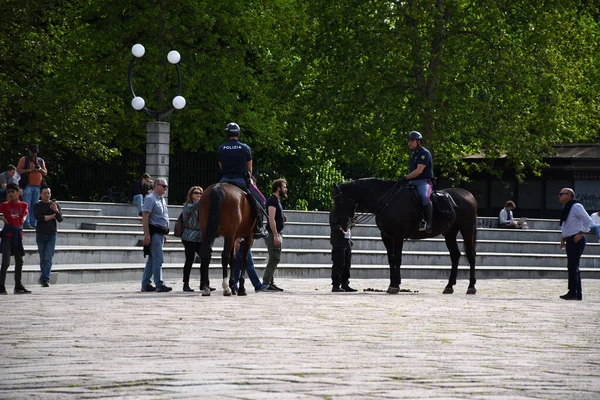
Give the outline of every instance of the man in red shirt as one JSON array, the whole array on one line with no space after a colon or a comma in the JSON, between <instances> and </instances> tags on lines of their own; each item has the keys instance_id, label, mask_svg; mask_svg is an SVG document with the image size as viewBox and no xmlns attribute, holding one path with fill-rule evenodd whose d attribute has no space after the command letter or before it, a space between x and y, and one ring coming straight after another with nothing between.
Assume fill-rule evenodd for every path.
<instances>
[{"instance_id":1,"label":"man in red shirt","mask_svg":"<svg viewBox=\"0 0 600 400\"><path fill-rule=\"evenodd\" d=\"M15 268L14 279L15 283L14 294L27 294L31 292L24 287L21 282L21 277L23 262L24 251L22 242L23 238L22 226L28 215L28 204L19 200L19 186L11 182L7 187L7 201L0 205L0 211L4 225L3 229L0 233L0 244L2 251L2 257L0 275L0 295L6 295L5 281L7 272L10 262L11 255L15 256Z\"/></svg>"}]
</instances>

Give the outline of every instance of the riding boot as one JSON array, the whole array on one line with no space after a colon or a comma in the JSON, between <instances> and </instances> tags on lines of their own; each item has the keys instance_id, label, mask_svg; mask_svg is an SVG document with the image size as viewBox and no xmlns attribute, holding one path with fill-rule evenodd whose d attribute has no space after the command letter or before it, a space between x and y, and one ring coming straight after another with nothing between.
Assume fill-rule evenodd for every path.
<instances>
[{"instance_id":1,"label":"riding boot","mask_svg":"<svg viewBox=\"0 0 600 400\"><path fill-rule=\"evenodd\" d=\"M431 233L432 227L432 203L430 203L424 206L424 214L426 225L426 231L427 233Z\"/></svg>"},{"instance_id":2,"label":"riding boot","mask_svg":"<svg viewBox=\"0 0 600 400\"><path fill-rule=\"evenodd\" d=\"M255 208L256 218L256 222L254 230L254 238L257 239L264 238L268 236L268 231L264 228L263 223L263 210L259 203L253 196L250 192L247 197L250 202Z\"/></svg>"}]
</instances>

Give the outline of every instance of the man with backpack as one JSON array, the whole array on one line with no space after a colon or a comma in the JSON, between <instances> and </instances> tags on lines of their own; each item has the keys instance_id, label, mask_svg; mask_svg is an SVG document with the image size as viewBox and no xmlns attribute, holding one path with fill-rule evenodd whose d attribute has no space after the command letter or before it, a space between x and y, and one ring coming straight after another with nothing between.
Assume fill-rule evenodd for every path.
<instances>
[{"instance_id":1,"label":"man with backpack","mask_svg":"<svg viewBox=\"0 0 600 400\"><path fill-rule=\"evenodd\" d=\"M37 144L30 144L28 148L28 155L20 158L17 168L17 172L21 177L19 185L23 190L23 201L28 204L29 210L33 210L33 206L39 201L41 189L43 185L44 177L48 174L44 160L37 156L38 152L38 148ZM35 229L37 222L33 213L29 213L27 219L23 225L23 229Z\"/></svg>"}]
</instances>

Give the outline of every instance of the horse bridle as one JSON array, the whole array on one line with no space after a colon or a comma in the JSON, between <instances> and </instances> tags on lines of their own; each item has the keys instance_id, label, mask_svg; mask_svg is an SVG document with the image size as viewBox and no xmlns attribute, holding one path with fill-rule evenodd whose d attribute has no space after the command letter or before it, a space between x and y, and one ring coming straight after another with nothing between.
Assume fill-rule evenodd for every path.
<instances>
[{"instance_id":1,"label":"horse bridle","mask_svg":"<svg viewBox=\"0 0 600 400\"><path fill-rule=\"evenodd\" d=\"M355 224L359 224L364 223L372 219L376 214L384 211L389 205L391 201L401 188L408 186L406 185L401 185L397 180L392 187L378 200L372 208L372 211L369 213L363 213L360 217L356 219ZM343 194L341 188L338 186L336 186L337 192L333 197L334 199L338 197L345 199L347 199ZM382 207L378 207L381 203L385 203Z\"/></svg>"}]
</instances>

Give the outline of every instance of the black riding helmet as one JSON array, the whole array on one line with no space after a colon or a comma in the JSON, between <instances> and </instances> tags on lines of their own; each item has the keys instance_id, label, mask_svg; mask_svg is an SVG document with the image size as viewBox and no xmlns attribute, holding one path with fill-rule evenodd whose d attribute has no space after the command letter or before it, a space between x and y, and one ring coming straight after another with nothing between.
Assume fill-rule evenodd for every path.
<instances>
[{"instance_id":1,"label":"black riding helmet","mask_svg":"<svg viewBox=\"0 0 600 400\"><path fill-rule=\"evenodd\" d=\"M422 136L419 132L415 131L411 131L408 135L408 140L417 140L422 141L423 137Z\"/></svg>"},{"instance_id":2,"label":"black riding helmet","mask_svg":"<svg viewBox=\"0 0 600 400\"><path fill-rule=\"evenodd\" d=\"M235 136L239 137L240 135L240 128L238 124L234 123L230 123L226 125L225 131L228 137Z\"/></svg>"}]
</instances>

